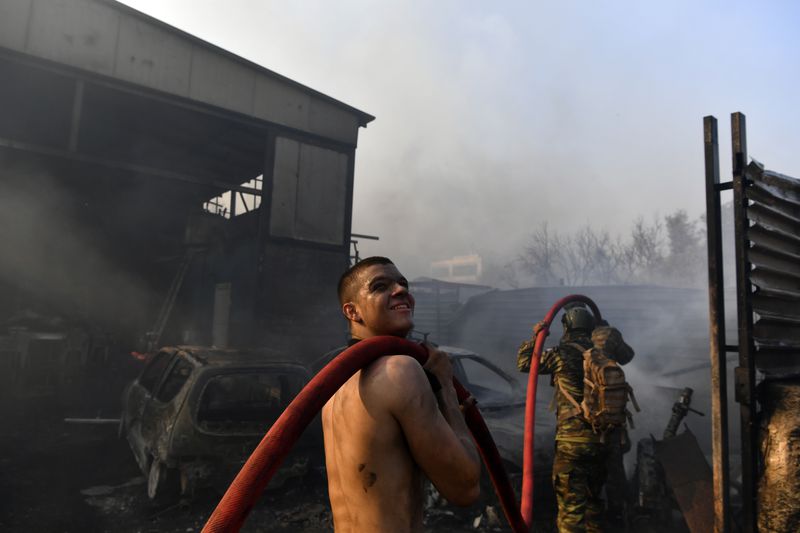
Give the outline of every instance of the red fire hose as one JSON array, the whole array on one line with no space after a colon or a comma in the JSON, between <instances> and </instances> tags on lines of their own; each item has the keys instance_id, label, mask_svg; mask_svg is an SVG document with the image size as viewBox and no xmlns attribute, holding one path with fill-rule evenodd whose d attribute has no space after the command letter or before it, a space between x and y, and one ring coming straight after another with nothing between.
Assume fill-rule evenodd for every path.
<instances>
[{"instance_id":1,"label":"red fire hose","mask_svg":"<svg viewBox=\"0 0 800 533\"><path fill-rule=\"evenodd\" d=\"M271 478L304 430L335 392L356 372L378 358L390 354L406 354L415 358L422 364L428 359L427 349L420 345L397 337L381 336L364 340L344 351L315 376L294 399L269 430L235 478L203 528L204 533L237 533ZM528 533L532 522L533 472L533 431L536 376L538 372L538 359L550 322L561 307L571 301L581 301L589 304L596 317L600 316L595 304L585 296L573 295L559 300L545 318L546 326L537 338L532 362L526 409L523 493L522 510L529 513L524 520L516 502L514 493L495 444L478 409L471 402L464 402L471 396L455 378L454 384L459 401L465 405L464 414L466 423L472 434L499 498L505 514L514 533Z\"/></svg>"},{"instance_id":2,"label":"red fire hose","mask_svg":"<svg viewBox=\"0 0 800 533\"><path fill-rule=\"evenodd\" d=\"M237 532L274 473L303 431L332 395L357 371L378 358L390 354L408 354L423 364L427 359L427 351L423 346L397 337L381 336L364 340L344 351L315 376L289 405L263 438L230 486L203 529L206 533ZM495 445L478 409L467 401L464 414L467 425L471 431L497 491L507 517L516 533L527 532L519 514L514 494ZM459 400L462 404L470 395L459 382L453 380Z\"/></svg>"},{"instance_id":3,"label":"red fire hose","mask_svg":"<svg viewBox=\"0 0 800 533\"><path fill-rule=\"evenodd\" d=\"M594 302L586 296L580 295L569 295L557 301L551 308L543 320L544 326L539 332L536 338L530 366L526 403L524 432L523 467L523 480L521 500L521 515L529 531L533 522L534 456L535 408L539 361L545 340L549 333L549 327L552 321L563 306L572 302L581 302L589 305L595 318L598 322L602 319L599 310Z\"/></svg>"}]
</instances>

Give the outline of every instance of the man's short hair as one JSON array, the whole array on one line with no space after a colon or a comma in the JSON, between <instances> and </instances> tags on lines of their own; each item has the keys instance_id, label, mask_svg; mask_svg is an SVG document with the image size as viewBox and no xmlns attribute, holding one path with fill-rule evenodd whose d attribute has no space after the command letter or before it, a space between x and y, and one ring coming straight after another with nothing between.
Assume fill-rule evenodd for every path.
<instances>
[{"instance_id":1,"label":"man's short hair","mask_svg":"<svg viewBox=\"0 0 800 533\"><path fill-rule=\"evenodd\" d=\"M351 297L353 288L361 271L373 265L393 265L394 263L389 258L378 256L373 256L360 260L343 273L339 280L337 289L340 305L346 303Z\"/></svg>"}]
</instances>

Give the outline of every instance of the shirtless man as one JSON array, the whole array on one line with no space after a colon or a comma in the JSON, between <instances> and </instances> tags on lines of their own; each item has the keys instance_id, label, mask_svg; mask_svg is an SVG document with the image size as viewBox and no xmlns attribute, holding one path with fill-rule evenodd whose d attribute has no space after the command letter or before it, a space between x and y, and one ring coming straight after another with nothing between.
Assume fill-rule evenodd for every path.
<instances>
[{"instance_id":1,"label":"shirtless man","mask_svg":"<svg viewBox=\"0 0 800 533\"><path fill-rule=\"evenodd\" d=\"M430 357L424 368L412 357L401 355L381 357L348 380L323 408L322 417L329 491L336 533L387 532L422 532L423 490L424 477L429 478L443 497L456 505L469 506L479 497L480 460L460 410L452 381L452 367L446 354L429 346ZM344 274L339 283L339 295L342 312L349 322L351 335L356 340L379 335L405 336L412 330L414 299L408 291L408 283L391 261L380 256L361 260ZM426 371L434 376L441 386L435 393Z\"/></svg>"}]
</instances>

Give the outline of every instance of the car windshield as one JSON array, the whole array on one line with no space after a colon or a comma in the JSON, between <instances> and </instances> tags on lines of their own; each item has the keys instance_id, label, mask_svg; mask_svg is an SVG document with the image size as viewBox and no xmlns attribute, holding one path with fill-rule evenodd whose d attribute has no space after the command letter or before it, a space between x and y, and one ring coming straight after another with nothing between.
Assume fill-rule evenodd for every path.
<instances>
[{"instance_id":1,"label":"car windshield","mask_svg":"<svg viewBox=\"0 0 800 533\"><path fill-rule=\"evenodd\" d=\"M197 422L201 429L216 432L261 431L274 422L300 390L305 382L300 374L271 372L248 372L222 375L211 378L205 386L199 404Z\"/></svg>"}]
</instances>

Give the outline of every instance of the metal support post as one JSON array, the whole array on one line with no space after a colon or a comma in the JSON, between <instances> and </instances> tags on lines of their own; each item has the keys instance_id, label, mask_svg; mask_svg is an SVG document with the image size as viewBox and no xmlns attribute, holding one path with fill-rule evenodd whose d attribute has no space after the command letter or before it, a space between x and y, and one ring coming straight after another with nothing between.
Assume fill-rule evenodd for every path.
<instances>
[{"instance_id":1,"label":"metal support post","mask_svg":"<svg viewBox=\"0 0 800 533\"><path fill-rule=\"evenodd\" d=\"M725 324L723 256L721 222L719 156L717 128L717 119L708 115L704 120L705 169L706 187L706 210L708 261L710 337L712 432L713 485L714 501L714 533L728 533L730 529L729 492L728 488L729 466L727 407L727 377L725 351Z\"/></svg>"},{"instance_id":2,"label":"metal support post","mask_svg":"<svg viewBox=\"0 0 800 533\"><path fill-rule=\"evenodd\" d=\"M736 400L740 405L742 472L742 496L743 500L742 523L743 531L750 532L756 531L755 514L756 510L757 442L755 383L755 348L753 338L752 289L750 278L751 269L749 260L748 243L749 220L747 214L746 179L744 174L747 157L745 116L741 113L732 113L731 118L733 183L734 197L734 217L736 240L739 366L735 369L736 387Z\"/></svg>"}]
</instances>

